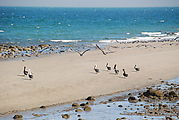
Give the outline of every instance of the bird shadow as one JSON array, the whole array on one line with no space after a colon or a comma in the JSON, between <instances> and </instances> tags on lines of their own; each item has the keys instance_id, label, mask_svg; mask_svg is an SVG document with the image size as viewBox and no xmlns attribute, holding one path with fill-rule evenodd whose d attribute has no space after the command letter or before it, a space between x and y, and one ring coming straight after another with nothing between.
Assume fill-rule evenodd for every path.
<instances>
[{"instance_id":1,"label":"bird shadow","mask_svg":"<svg viewBox=\"0 0 179 120\"><path fill-rule=\"evenodd\" d=\"M126 79L125 77L120 77L119 75L119 78Z\"/></svg>"},{"instance_id":2,"label":"bird shadow","mask_svg":"<svg viewBox=\"0 0 179 120\"><path fill-rule=\"evenodd\" d=\"M24 80L30 81L32 79L25 78L21 78Z\"/></svg>"},{"instance_id":3,"label":"bird shadow","mask_svg":"<svg viewBox=\"0 0 179 120\"><path fill-rule=\"evenodd\" d=\"M89 72L89 73L94 74L99 74L94 72Z\"/></svg>"},{"instance_id":4,"label":"bird shadow","mask_svg":"<svg viewBox=\"0 0 179 120\"><path fill-rule=\"evenodd\" d=\"M24 77L26 75L18 75L16 76Z\"/></svg>"},{"instance_id":5,"label":"bird shadow","mask_svg":"<svg viewBox=\"0 0 179 120\"><path fill-rule=\"evenodd\" d=\"M113 75L117 75L119 74L113 73L108 73Z\"/></svg>"}]
</instances>

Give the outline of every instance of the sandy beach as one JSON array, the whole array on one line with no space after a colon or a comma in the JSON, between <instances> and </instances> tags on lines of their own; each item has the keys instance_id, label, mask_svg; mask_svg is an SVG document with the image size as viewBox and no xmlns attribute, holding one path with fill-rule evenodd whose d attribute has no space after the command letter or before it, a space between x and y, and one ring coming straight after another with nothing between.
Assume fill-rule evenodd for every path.
<instances>
[{"instance_id":1,"label":"sandy beach","mask_svg":"<svg viewBox=\"0 0 179 120\"><path fill-rule=\"evenodd\" d=\"M107 55L103 55L101 51L97 49L98 50L89 51L84 54L84 56L79 56L79 54L74 52L65 53L42 57L32 59L23 61L19 60L15 60L3 61L0 62L1 69L0 70L0 111L1 115L12 112L22 110L30 109L39 107L43 105L46 106L74 101L79 100L85 98L89 96L96 96L114 93L118 91L123 91L136 88L142 88L142 87L158 83L162 80L167 80L179 76L179 63L178 65L179 57L179 42L153 42L149 43L142 43L114 44L106 48L105 51L113 51ZM32 70L34 77L31 81L28 77L21 77L24 65ZM109 66L113 67L117 63L117 69L120 70L118 75L115 75L113 70L109 71L108 72L105 66L109 62ZM125 69L129 75L126 79L122 75L122 69ZM97 75L93 69L93 68L96 64L100 71ZM134 71L134 65L136 65L140 68L139 72Z\"/></svg>"}]
</instances>

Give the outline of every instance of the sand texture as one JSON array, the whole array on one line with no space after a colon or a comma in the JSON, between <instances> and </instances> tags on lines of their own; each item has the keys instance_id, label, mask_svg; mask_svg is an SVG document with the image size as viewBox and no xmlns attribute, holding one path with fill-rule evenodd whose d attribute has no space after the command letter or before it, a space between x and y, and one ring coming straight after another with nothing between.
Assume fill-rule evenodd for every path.
<instances>
[{"instance_id":1,"label":"sand texture","mask_svg":"<svg viewBox=\"0 0 179 120\"><path fill-rule=\"evenodd\" d=\"M86 52L83 57L78 54L73 52L69 53L58 54L50 56L37 58L23 61L19 60L1 61L0 64L1 67L0 72L0 113L2 114L10 112L17 110L24 110L39 107L43 105L45 106L55 104L63 103L77 100L85 98L90 95L95 96L113 93L118 91L122 91L136 88L140 88L149 85L155 84L160 82L160 80L167 80L179 76L179 42L156 42L152 43L143 43L115 44L110 46L104 51L112 51L112 52L104 56L100 50L95 50ZM31 81L28 77L21 76L24 66L31 69L33 73L34 77ZM117 64L117 69L119 69L119 74L115 75L113 70L109 71L108 72L105 66L107 62L112 68L114 64ZM122 71L123 67L129 75L126 79L122 75ZM100 73L96 74L93 69L96 64L100 71ZM140 67L140 71L136 72L133 68L135 64Z\"/></svg>"}]
</instances>

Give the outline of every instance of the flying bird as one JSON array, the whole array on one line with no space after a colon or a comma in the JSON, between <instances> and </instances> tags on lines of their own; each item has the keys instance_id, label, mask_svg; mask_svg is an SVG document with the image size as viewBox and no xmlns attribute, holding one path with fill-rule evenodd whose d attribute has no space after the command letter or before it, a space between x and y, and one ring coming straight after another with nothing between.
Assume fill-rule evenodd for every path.
<instances>
[{"instance_id":1,"label":"flying bird","mask_svg":"<svg viewBox=\"0 0 179 120\"><path fill-rule=\"evenodd\" d=\"M91 49L88 49L82 52L83 53L78 52L76 53L79 53L80 56L83 56L84 54L85 53Z\"/></svg>"}]
</instances>

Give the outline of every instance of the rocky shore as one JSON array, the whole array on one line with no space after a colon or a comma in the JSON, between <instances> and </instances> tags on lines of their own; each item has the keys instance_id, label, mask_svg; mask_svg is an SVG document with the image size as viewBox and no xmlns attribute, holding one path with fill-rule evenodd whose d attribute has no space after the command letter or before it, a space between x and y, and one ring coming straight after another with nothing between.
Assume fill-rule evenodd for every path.
<instances>
[{"instance_id":1,"label":"rocky shore","mask_svg":"<svg viewBox=\"0 0 179 120\"><path fill-rule=\"evenodd\" d=\"M57 119L82 120L96 119L101 120L134 120L138 119L147 120L151 119L156 120L175 120L179 119L179 102L178 104L179 96L179 81L178 83L179 78L175 78L177 79L166 81L162 81L161 79L161 84L155 85L141 89L135 90L131 90L126 92L118 93L112 95L100 97L94 98L96 97L90 96L88 97L84 100L80 102L72 103L71 106L64 108L60 108L60 106L54 109L52 117L55 120ZM39 107L43 110L33 111L32 112L31 116L27 116L31 119L39 120L42 119L46 120L51 118L51 114L49 108L48 108L44 106L43 107ZM16 120L17 119L25 119L28 117L20 114L16 114L16 115L12 117ZM60 110L54 110L58 108Z\"/></svg>"}]
</instances>

